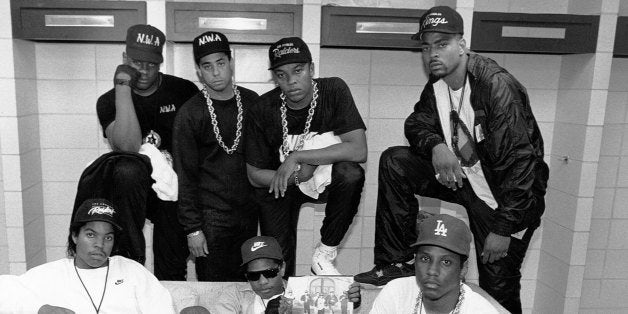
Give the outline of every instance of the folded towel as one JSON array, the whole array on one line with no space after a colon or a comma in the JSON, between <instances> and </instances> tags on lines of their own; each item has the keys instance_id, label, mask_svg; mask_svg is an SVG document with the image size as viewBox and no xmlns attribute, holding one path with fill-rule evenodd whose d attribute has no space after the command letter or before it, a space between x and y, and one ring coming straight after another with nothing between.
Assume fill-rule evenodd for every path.
<instances>
[{"instance_id":1,"label":"folded towel","mask_svg":"<svg viewBox=\"0 0 628 314\"><path fill-rule=\"evenodd\" d=\"M325 165L319 165L315 170L312 177L307 181L299 184L299 189L306 195L317 200L320 193L324 192L326 187L331 183L332 164L327 164ZM332 132L322 133L324 134L311 133L306 136L302 149L305 150L321 149L335 144L342 143L341 139Z\"/></svg>"},{"instance_id":2,"label":"folded towel","mask_svg":"<svg viewBox=\"0 0 628 314\"><path fill-rule=\"evenodd\" d=\"M178 178L172 167L172 163L169 155L167 151L161 152L152 144L146 143L140 147L139 153L149 157L153 169L151 176L156 182L151 186L160 199L166 201L178 201Z\"/></svg>"}]
</instances>

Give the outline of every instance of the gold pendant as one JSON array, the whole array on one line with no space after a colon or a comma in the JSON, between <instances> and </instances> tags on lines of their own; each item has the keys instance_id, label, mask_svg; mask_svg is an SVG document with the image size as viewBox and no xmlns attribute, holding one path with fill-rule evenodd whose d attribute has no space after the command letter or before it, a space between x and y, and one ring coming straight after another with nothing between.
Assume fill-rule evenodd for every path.
<instances>
[{"instance_id":1,"label":"gold pendant","mask_svg":"<svg viewBox=\"0 0 628 314\"><path fill-rule=\"evenodd\" d=\"M150 130L149 134L144 138L143 143L148 143L153 144L155 147L159 148L161 144L162 140L159 134L156 132L152 130Z\"/></svg>"}]
</instances>

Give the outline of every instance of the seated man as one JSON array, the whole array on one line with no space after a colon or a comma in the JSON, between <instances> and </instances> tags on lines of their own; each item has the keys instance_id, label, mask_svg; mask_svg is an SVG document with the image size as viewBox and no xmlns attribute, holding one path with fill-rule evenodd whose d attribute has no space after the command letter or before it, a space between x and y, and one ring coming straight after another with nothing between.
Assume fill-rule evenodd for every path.
<instances>
[{"instance_id":1,"label":"seated man","mask_svg":"<svg viewBox=\"0 0 628 314\"><path fill-rule=\"evenodd\" d=\"M260 205L260 226L262 234L275 237L283 249L287 276L294 275L297 226L300 207L303 203L326 197L325 217L320 231L321 242L314 251L311 271L317 275L341 275L333 264L337 254L337 248L349 228L358 209L365 178L364 171L359 163L366 161L367 153L365 126L347 84L340 78L314 78L314 64L307 44L297 37L282 38L269 48L270 69L278 87L262 95L256 105L251 108L250 115L255 118L246 120L245 153L249 180L257 188L255 192Z\"/></svg>"},{"instance_id":2,"label":"seated man","mask_svg":"<svg viewBox=\"0 0 628 314\"><path fill-rule=\"evenodd\" d=\"M464 281L468 266L467 260L469 255L472 236L469 227L462 221L445 213L427 218L419 224L419 234L417 240L412 246L416 248L415 265L415 276L399 278L391 281L384 287L375 300L370 313L409 313L413 308L413 313L499 313L495 306L481 295L471 289Z\"/></svg>"},{"instance_id":3,"label":"seated man","mask_svg":"<svg viewBox=\"0 0 628 314\"><path fill-rule=\"evenodd\" d=\"M0 276L0 313L119 313L175 313L170 294L149 271L140 264L130 259L120 256L109 257L117 248L116 238L121 230L118 211L109 201L101 199L88 199L77 209L70 227L67 252L68 257L33 268L21 276Z\"/></svg>"},{"instance_id":4,"label":"seated man","mask_svg":"<svg viewBox=\"0 0 628 314\"><path fill-rule=\"evenodd\" d=\"M250 284L250 289L238 290L225 290L216 304L215 308L211 309L211 313L252 313L256 314L265 313L285 313L290 309L282 297L285 290L286 282L282 279L286 268L283 258L282 250L276 239L266 236L256 236L245 241L241 247L242 259L242 265L246 277ZM348 299L355 304L359 304L360 300L359 284L353 283L348 292Z\"/></svg>"}]
</instances>

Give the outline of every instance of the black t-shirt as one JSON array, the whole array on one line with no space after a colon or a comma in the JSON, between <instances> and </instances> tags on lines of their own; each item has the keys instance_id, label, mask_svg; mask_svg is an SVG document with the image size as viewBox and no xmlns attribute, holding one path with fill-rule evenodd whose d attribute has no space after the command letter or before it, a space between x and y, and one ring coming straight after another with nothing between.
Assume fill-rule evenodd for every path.
<instances>
[{"instance_id":1,"label":"black t-shirt","mask_svg":"<svg viewBox=\"0 0 628 314\"><path fill-rule=\"evenodd\" d=\"M247 135L245 139L246 147L245 151L247 163L261 169L276 169L280 166L279 149L282 144L282 132L280 108L282 102L280 98L281 91L278 87L260 96L258 103L250 109L251 118L247 122ZM342 79L334 77L314 79L318 86L318 101L309 132L316 132L320 134L333 131L336 136L358 129L367 129L357 109L349 88ZM299 110L293 110L287 107L288 134L298 135L303 133L308 113L309 105Z\"/></svg>"},{"instance_id":2,"label":"black t-shirt","mask_svg":"<svg viewBox=\"0 0 628 314\"><path fill-rule=\"evenodd\" d=\"M230 212L235 216L234 208L250 208L250 196L252 188L247 177L243 151L245 132L244 126L249 108L258 100L258 94L246 88L238 87L244 112L242 133L237 150L230 156L217 142L206 101L203 93L199 92L185 103L177 114L173 127L173 143L174 165L179 179L179 208L180 220L187 233L200 229L202 224L202 209L216 209L222 212ZM228 148L232 148L236 134L237 112L237 100L233 97L228 100L212 100L222 140Z\"/></svg>"},{"instance_id":3,"label":"black t-shirt","mask_svg":"<svg viewBox=\"0 0 628 314\"><path fill-rule=\"evenodd\" d=\"M176 115L176 111L191 97L199 91L196 85L190 81L170 75L160 73L162 81L158 89L152 94L148 96L142 96L132 93L132 99L137 117L140 127L143 139L148 135L151 130L157 133L161 138L161 145L157 148L172 152L172 126ZM97 104L97 112L99 120L103 130L104 137L106 137L105 129L115 120L116 109L115 104L115 89L111 89L106 93L99 97Z\"/></svg>"}]
</instances>

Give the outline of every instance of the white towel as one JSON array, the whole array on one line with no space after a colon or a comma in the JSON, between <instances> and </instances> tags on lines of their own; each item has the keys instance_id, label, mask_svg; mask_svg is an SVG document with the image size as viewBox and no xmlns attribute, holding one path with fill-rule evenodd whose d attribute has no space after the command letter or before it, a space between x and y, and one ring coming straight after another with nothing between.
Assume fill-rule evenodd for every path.
<instances>
[{"instance_id":1,"label":"white towel","mask_svg":"<svg viewBox=\"0 0 628 314\"><path fill-rule=\"evenodd\" d=\"M313 174L312 178L305 182L301 182L299 185L299 189L306 195L317 200L320 193L324 192L326 187L331 183L332 164L318 165ZM305 136L302 150L311 150L324 148L335 144L342 143L341 139L332 132L320 134L312 132ZM289 140L290 143L296 143L297 136L291 136L294 138Z\"/></svg>"},{"instance_id":2,"label":"white towel","mask_svg":"<svg viewBox=\"0 0 628 314\"><path fill-rule=\"evenodd\" d=\"M164 154L156 148L153 144L145 143L140 148L139 153L149 157L153 169L151 176L156 182L151 186L160 199L166 201L178 201L178 178L172 167L172 164Z\"/></svg>"}]
</instances>

